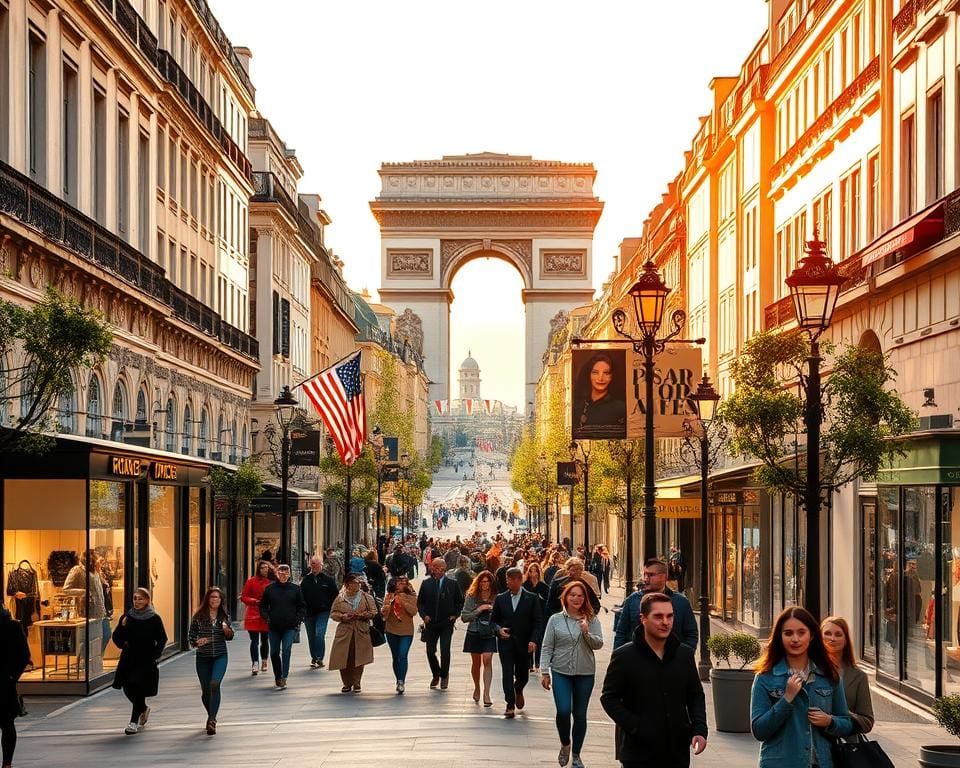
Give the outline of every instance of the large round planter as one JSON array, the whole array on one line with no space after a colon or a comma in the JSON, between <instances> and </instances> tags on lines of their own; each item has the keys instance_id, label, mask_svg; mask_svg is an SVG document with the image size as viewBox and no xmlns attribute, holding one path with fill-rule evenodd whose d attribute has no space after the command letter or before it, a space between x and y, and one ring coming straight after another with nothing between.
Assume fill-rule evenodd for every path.
<instances>
[{"instance_id":1,"label":"large round planter","mask_svg":"<svg viewBox=\"0 0 960 768\"><path fill-rule=\"evenodd\" d=\"M960 746L948 745L934 745L932 746L921 746L919 764L925 768L960 768Z\"/></svg>"},{"instance_id":2,"label":"large round planter","mask_svg":"<svg viewBox=\"0 0 960 768\"><path fill-rule=\"evenodd\" d=\"M751 729L751 710L750 703L752 686L755 675L754 670L741 670L713 668L710 674L714 708L715 727L719 732L748 733Z\"/></svg>"}]
</instances>

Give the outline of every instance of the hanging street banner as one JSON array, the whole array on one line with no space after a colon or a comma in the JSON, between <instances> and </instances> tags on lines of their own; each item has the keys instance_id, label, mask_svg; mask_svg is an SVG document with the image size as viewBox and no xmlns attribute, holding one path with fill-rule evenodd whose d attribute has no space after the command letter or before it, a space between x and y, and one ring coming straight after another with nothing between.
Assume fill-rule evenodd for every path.
<instances>
[{"instance_id":1,"label":"hanging street banner","mask_svg":"<svg viewBox=\"0 0 960 768\"><path fill-rule=\"evenodd\" d=\"M576 485L579 481L579 475L576 462L557 462L556 466L557 470L557 485L563 486Z\"/></svg>"},{"instance_id":2,"label":"hanging street banner","mask_svg":"<svg viewBox=\"0 0 960 768\"><path fill-rule=\"evenodd\" d=\"M291 466L307 466L318 467L320 462L320 442L321 432L317 430L291 429L290 434L290 453L289 458Z\"/></svg>"},{"instance_id":3,"label":"hanging street banner","mask_svg":"<svg viewBox=\"0 0 960 768\"><path fill-rule=\"evenodd\" d=\"M395 463L399 461L398 437L383 437L383 448L385 449L383 455L385 462L390 463Z\"/></svg>"},{"instance_id":4,"label":"hanging street banner","mask_svg":"<svg viewBox=\"0 0 960 768\"><path fill-rule=\"evenodd\" d=\"M654 393L654 433L656 437L685 437L684 421L697 419L695 403L689 399L695 392L702 375L701 351L699 347L675 345L667 345L666 350L655 356ZM643 439L645 430L645 404L644 355L630 351L630 367L626 398L628 405L626 435L627 439Z\"/></svg>"},{"instance_id":5,"label":"hanging street banner","mask_svg":"<svg viewBox=\"0 0 960 768\"><path fill-rule=\"evenodd\" d=\"M573 440L610 439L622 439L628 436L627 422L628 360L626 348L573 349L571 371L572 411L571 415L572 435Z\"/></svg>"}]
</instances>

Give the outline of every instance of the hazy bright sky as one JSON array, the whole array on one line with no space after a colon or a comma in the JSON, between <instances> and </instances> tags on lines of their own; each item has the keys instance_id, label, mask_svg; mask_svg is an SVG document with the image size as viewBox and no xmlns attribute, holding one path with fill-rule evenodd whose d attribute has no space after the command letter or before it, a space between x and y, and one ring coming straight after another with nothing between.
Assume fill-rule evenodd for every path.
<instances>
[{"instance_id":1,"label":"hazy bright sky","mask_svg":"<svg viewBox=\"0 0 960 768\"><path fill-rule=\"evenodd\" d=\"M379 231L367 205L381 190L377 172L382 162L410 161L485 151L532 155L538 159L593 163L598 172L594 190L606 206L595 234L593 276L598 291L613 267L612 259L622 238L639 234L645 217L682 165L682 157L710 104L709 80L716 75L735 75L767 24L765 0L579 0L395 1L209 0L213 10L234 45L245 45L253 51L251 70L259 109L296 154L305 171L300 191L319 193L332 220L326 241L346 263L346 278L353 289L379 288ZM482 369L482 395L523 406L523 312L518 274L498 260L477 260L460 270L453 285L451 360L455 370L471 348Z\"/></svg>"}]
</instances>

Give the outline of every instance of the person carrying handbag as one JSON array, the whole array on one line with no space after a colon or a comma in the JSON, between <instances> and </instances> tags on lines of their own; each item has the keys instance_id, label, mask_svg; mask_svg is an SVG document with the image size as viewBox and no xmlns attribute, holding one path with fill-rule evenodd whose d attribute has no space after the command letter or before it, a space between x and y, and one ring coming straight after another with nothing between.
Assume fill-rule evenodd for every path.
<instances>
[{"instance_id":1,"label":"person carrying handbag","mask_svg":"<svg viewBox=\"0 0 960 768\"><path fill-rule=\"evenodd\" d=\"M373 647L370 636L370 622L377 614L378 610L373 596L361 590L360 576L352 572L345 575L343 588L331 607L331 619L338 624L330 654L329 670L339 670L343 684L341 693L360 692L364 666L374 661Z\"/></svg>"},{"instance_id":2,"label":"person carrying handbag","mask_svg":"<svg viewBox=\"0 0 960 768\"><path fill-rule=\"evenodd\" d=\"M479 702L481 691L481 668L482 672L484 707L491 707L490 688L492 680L492 658L496 648L496 634L492 619L492 608L495 597L494 576L490 571L483 570L474 579L466 593L460 620L468 625L464 642L463 652L471 654L471 673L474 683L473 701Z\"/></svg>"},{"instance_id":3,"label":"person carrying handbag","mask_svg":"<svg viewBox=\"0 0 960 768\"><path fill-rule=\"evenodd\" d=\"M396 684L396 693L402 695L405 690L405 680L408 668L408 654L413 641L414 627L414 617L417 613L417 594L410 584L408 576L401 576L389 583L381 612L383 618L386 641L390 648Z\"/></svg>"}]
</instances>

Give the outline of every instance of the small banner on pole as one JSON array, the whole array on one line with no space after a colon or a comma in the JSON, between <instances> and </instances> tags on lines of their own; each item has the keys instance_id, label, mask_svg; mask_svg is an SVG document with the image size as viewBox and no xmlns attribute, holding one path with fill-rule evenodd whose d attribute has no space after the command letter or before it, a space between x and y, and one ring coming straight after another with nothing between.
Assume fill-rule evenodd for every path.
<instances>
[{"instance_id":1,"label":"small banner on pole","mask_svg":"<svg viewBox=\"0 0 960 768\"><path fill-rule=\"evenodd\" d=\"M696 419L696 407L689 399L694 393L702 374L701 351L698 347L667 345L666 350L655 356L654 401L654 432L656 437L684 437L689 433L683 428L686 421ZM643 439L645 430L645 410L644 361L643 354L631 353L627 400L630 405L627 417L626 434L627 439Z\"/></svg>"},{"instance_id":2,"label":"small banner on pole","mask_svg":"<svg viewBox=\"0 0 960 768\"><path fill-rule=\"evenodd\" d=\"M578 471L576 462L557 462L557 485L566 486L578 484L579 478Z\"/></svg>"},{"instance_id":3,"label":"small banner on pole","mask_svg":"<svg viewBox=\"0 0 960 768\"><path fill-rule=\"evenodd\" d=\"M320 444L321 432L317 430L292 429L290 433L290 464L294 466L319 466L320 458Z\"/></svg>"},{"instance_id":4,"label":"small banner on pole","mask_svg":"<svg viewBox=\"0 0 960 768\"><path fill-rule=\"evenodd\" d=\"M627 385L628 375L626 350L611 348L597 349L573 349L571 370L572 412L572 436L574 440L605 439L622 439L627 437Z\"/></svg>"}]
</instances>

